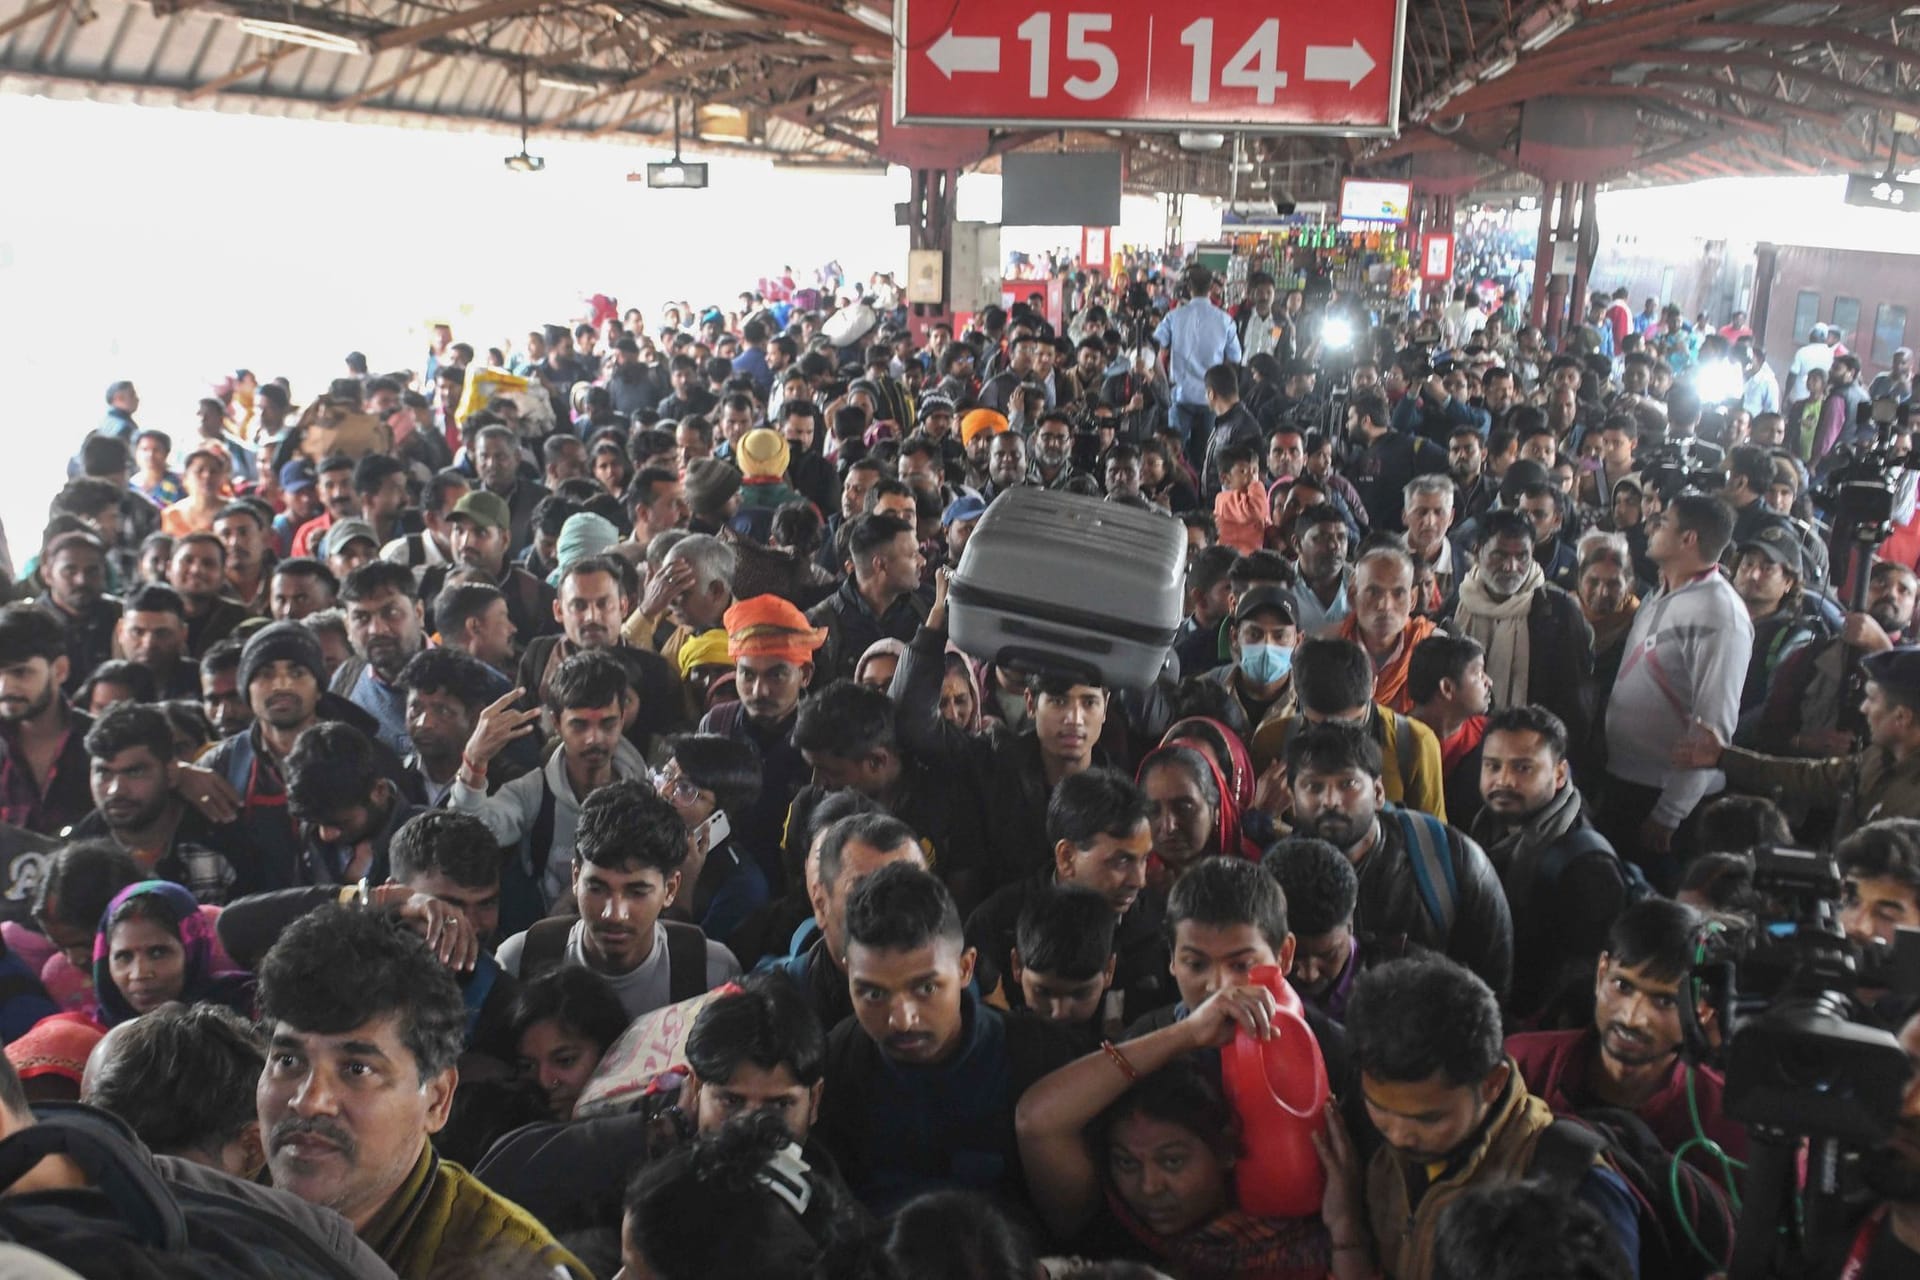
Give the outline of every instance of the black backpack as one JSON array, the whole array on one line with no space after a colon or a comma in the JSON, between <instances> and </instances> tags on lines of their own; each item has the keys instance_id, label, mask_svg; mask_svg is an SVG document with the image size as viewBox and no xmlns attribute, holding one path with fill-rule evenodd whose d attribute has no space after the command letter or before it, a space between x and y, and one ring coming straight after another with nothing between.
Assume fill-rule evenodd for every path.
<instances>
[{"instance_id":1,"label":"black backpack","mask_svg":"<svg viewBox=\"0 0 1920 1280\"><path fill-rule=\"evenodd\" d=\"M1725 1189L1699 1168L1671 1155L1639 1116L1620 1108L1594 1107L1572 1115L1559 1115L1537 1141L1529 1174L1565 1194L1572 1194L1598 1158L1622 1178L1638 1207L1640 1242L1638 1274L1645 1280L1697 1280L1724 1271L1732 1252L1736 1220ZM1691 1242L1694 1236L1718 1261L1711 1261Z\"/></svg>"},{"instance_id":2,"label":"black backpack","mask_svg":"<svg viewBox=\"0 0 1920 1280\"><path fill-rule=\"evenodd\" d=\"M1638 865L1620 856L1597 829L1583 825L1573 829L1552 845L1535 872L1538 891L1550 896L1556 892L1559 880L1574 862L1584 857L1604 853L1621 881L1623 896L1623 910L1658 894Z\"/></svg>"},{"instance_id":3,"label":"black backpack","mask_svg":"<svg viewBox=\"0 0 1920 1280\"><path fill-rule=\"evenodd\" d=\"M242 1199L209 1189L169 1185L132 1145L132 1138L117 1135L118 1122L90 1109L74 1107L44 1119L0 1143L0 1191L11 1187L45 1157L59 1155L73 1160L84 1171L89 1185L83 1189L0 1195L0 1238L38 1252L86 1277L119 1280L189 1277L205 1280L353 1280L348 1266L295 1226Z\"/></svg>"}]
</instances>

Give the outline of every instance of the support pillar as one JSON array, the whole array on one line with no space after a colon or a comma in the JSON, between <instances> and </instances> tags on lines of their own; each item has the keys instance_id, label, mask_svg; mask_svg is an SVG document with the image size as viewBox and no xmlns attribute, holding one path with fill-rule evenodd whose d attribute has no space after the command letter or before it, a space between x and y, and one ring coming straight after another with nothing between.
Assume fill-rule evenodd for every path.
<instances>
[{"instance_id":1,"label":"support pillar","mask_svg":"<svg viewBox=\"0 0 1920 1280\"><path fill-rule=\"evenodd\" d=\"M911 249L932 250L942 253L941 282L941 301L937 303L913 303L909 309L909 324L917 342L924 342L928 330L936 323L949 322L952 293L954 208L959 172L957 168L916 168L911 171L911 194L908 203L908 221Z\"/></svg>"},{"instance_id":2,"label":"support pillar","mask_svg":"<svg viewBox=\"0 0 1920 1280\"><path fill-rule=\"evenodd\" d=\"M1570 277L1552 273L1549 261L1549 274L1546 323L1543 330L1542 345L1548 352L1557 350L1567 325L1567 308ZM1572 243L1575 233L1576 206L1581 184L1565 183L1560 186L1559 209L1555 223L1554 242L1559 243Z\"/></svg>"},{"instance_id":3,"label":"support pillar","mask_svg":"<svg viewBox=\"0 0 1920 1280\"><path fill-rule=\"evenodd\" d=\"M1454 224L1455 198L1451 193L1434 192L1427 194L1412 206L1406 246L1416 260L1416 276L1420 278L1420 259L1426 235L1432 233L1451 233ZM1422 305L1438 290L1443 300L1451 299L1454 281L1428 281L1421 277L1419 287Z\"/></svg>"},{"instance_id":4,"label":"support pillar","mask_svg":"<svg viewBox=\"0 0 1920 1280\"><path fill-rule=\"evenodd\" d=\"M1554 239L1555 204L1559 188L1557 184L1543 182L1539 205L1539 232L1537 237L1534 279L1529 301L1529 322L1534 327L1544 329L1546 323L1548 295Z\"/></svg>"},{"instance_id":5,"label":"support pillar","mask_svg":"<svg viewBox=\"0 0 1920 1280\"><path fill-rule=\"evenodd\" d=\"M1577 183L1579 195L1578 219L1574 234L1575 252L1575 267L1570 289L1570 302L1568 320L1569 329L1580 323L1585 314L1591 274L1597 250L1597 233L1594 226L1596 184L1591 182Z\"/></svg>"},{"instance_id":6,"label":"support pillar","mask_svg":"<svg viewBox=\"0 0 1920 1280\"><path fill-rule=\"evenodd\" d=\"M1754 291L1749 310L1749 324L1755 334L1755 346L1763 352L1767 350L1772 294L1777 272L1778 245L1770 242L1762 242L1756 246ZM1789 350L1800 339L1794 338L1784 345Z\"/></svg>"}]
</instances>

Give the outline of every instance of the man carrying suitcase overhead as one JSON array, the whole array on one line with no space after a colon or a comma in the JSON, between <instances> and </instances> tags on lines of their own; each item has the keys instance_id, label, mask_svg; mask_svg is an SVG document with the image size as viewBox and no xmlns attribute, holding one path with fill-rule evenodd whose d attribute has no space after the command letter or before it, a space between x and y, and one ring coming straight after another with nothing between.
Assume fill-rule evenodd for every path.
<instances>
[{"instance_id":1,"label":"man carrying suitcase overhead","mask_svg":"<svg viewBox=\"0 0 1920 1280\"><path fill-rule=\"evenodd\" d=\"M964 780L987 817L987 855L981 881L988 886L1009 884L1045 872L1052 854L1046 834L1047 807L1054 786L1064 778L1109 762L1097 745L1106 722L1109 700L1105 687L1074 683L1066 678L1034 678L1027 689L1028 727L1014 735L999 731L968 734L940 715L941 687L946 673L947 595L952 571L943 568L936 575L934 604L899 663L890 691L897 705L897 728L903 744L920 760Z\"/></svg>"}]
</instances>

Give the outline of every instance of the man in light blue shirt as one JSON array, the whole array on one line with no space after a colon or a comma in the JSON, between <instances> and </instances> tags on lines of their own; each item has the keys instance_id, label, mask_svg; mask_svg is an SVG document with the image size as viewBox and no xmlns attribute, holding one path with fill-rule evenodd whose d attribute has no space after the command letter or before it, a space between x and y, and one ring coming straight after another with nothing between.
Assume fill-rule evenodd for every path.
<instances>
[{"instance_id":1,"label":"man in light blue shirt","mask_svg":"<svg viewBox=\"0 0 1920 1280\"><path fill-rule=\"evenodd\" d=\"M1195 265L1187 273L1189 300L1170 312L1154 331L1173 393L1172 420L1190 456L1210 438L1215 418L1206 398L1205 374L1214 364L1241 362L1243 355L1238 332L1229 314L1212 304L1208 294L1213 278L1207 267Z\"/></svg>"},{"instance_id":2,"label":"man in light blue shirt","mask_svg":"<svg viewBox=\"0 0 1920 1280\"><path fill-rule=\"evenodd\" d=\"M770 395L773 385L773 371L767 359L768 334L764 325L757 319L749 319L742 327L743 351L732 360L733 372L752 378L762 401Z\"/></svg>"}]
</instances>

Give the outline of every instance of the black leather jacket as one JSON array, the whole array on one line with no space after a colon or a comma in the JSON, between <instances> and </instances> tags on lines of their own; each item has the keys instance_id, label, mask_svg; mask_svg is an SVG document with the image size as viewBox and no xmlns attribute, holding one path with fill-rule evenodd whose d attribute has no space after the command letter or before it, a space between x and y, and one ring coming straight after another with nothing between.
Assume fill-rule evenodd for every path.
<instances>
[{"instance_id":1,"label":"black leather jacket","mask_svg":"<svg viewBox=\"0 0 1920 1280\"><path fill-rule=\"evenodd\" d=\"M1359 889L1353 924L1355 931L1384 936L1403 935L1410 941L1450 957L1477 973L1503 1000L1512 980L1513 928L1507 899L1495 868L1481 847L1463 832L1442 824L1455 887L1451 925L1444 929L1434 917L1420 888L1398 808L1390 805L1378 814L1378 840L1358 865ZM1427 815L1408 814L1417 821Z\"/></svg>"}]
</instances>

